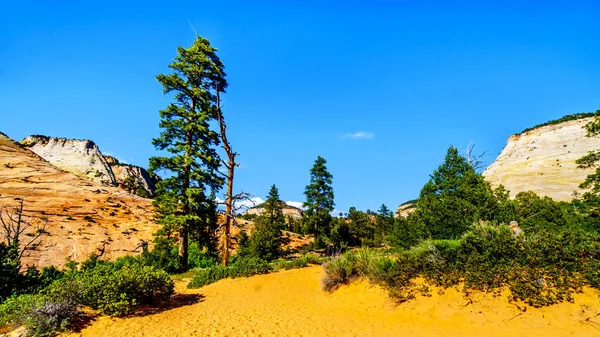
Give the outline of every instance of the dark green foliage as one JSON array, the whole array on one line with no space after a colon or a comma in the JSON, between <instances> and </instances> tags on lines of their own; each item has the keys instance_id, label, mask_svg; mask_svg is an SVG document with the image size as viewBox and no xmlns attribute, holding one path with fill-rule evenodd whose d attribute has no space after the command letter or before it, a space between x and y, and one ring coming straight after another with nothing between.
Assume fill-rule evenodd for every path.
<instances>
[{"instance_id":1,"label":"dark green foliage","mask_svg":"<svg viewBox=\"0 0 600 337\"><path fill-rule=\"evenodd\" d=\"M19 325L26 324L29 336L51 336L68 328L72 320L80 315L79 308L85 306L99 310L102 314L115 315L123 315L133 312L139 304L159 305L167 300L173 292L174 286L173 282L167 273L149 266L144 266L137 258L125 259L113 263L91 258L83 263L80 271L76 270L76 264L72 264L72 268L64 273L60 273L54 269L47 269L38 276L47 275L40 284L52 279L56 280L36 294L26 294L9 298L0 305L0 327L15 327Z\"/></svg>"},{"instance_id":2,"label":"dark green foliage","mask_svg":"<svg viewBox=\"0 0 600 337\"><path fill-rule=\"evenodd\" d=\"M274 263L269 263L263 260L255 258L247 258L236 256L228 267L224 267L220 265L199 270L198 272L188 285L188 288L198 288L218 281L222 279L228 278L247 277L259 274L266 274L277 270L299 268L305 267L311 264L321 264L323 260L313 255L308 255L291 261L278 261Z\"/></svg>"},{"instance_id":3,"label":"dark green foliage","mask_svg":"<svg viewBox=\"0 0 600 337\"><path fill-rule=\"evenodd\" d=\"M529 233L547 229L552 230L557 230L567 225L567 220L560 204L548 197L541 197L530 191L526 192L522 192L517 194L514 201L515 216L514 218L522 229Z\"/></svg>"},{"instance_id":4,"label":"dark green foliage","mask_svg":"<svg viewBox=\"0 0 600 337\"><path fill-rule=\"evenodd\" d=\"M432 240L424 241L409 250L398 250L392 258L382 257L372 253L351 252L344 255L335 267L326 268L329 289L346 282L357 275L367 277L373 282L382 285L388 289L391 295L400 301L411 299L422 290L411 281L418 276L424 277L428 284L447 287L463 283L466 295L475 290L500 294L500 289L509 288L511 301L522 301L536 307L572 300L572 293L580 291L583 285L599 288L600 235L576 229L553 231L544 230L527 236L516 236L508 226L495 226L481 223L462 236L461 240Z\"/></svg>"},{"instance_id":5,"label":"dark green foliage","mask_svg":"<svg viewBox=\"0 0 600 337\"><path fill-rule=\"evenodd\" d=\"M188 288L198 288L215 282L221 279L228 278L247 277L258 274L265 274L272 271L272 267L270 264L263 260L255 258L237 258L227 267L221 266L221 265L199 270L195 277L188 283Z\"/></svg>"},{"instance_id":6,"label":"dark green foliage","mask_svg":"<svg viewBox=\"0 0 600 337\"><path fill-rule=\"evenodd\" d=\"M249 238L245 237L238 238L239 242L239 246L238 255L248 258L255 258L267 261L271 261L281 257L283 253L282 248L283 240L282 229L285 228L285 220L282 209L282 205L279 199L278 189L273 184L264 205L264 212L254 220L254 229ZM247 234L244 230L240 235L247 236Z\"/></svg>"},{"instance_id":7,"label":"dark green foliage","mask_svg":"<svg viewBox=\"0 0 600 337\"><path fill-rule=\"evenodd\" d=\"M316 238L315 242L319 242L319 236L325 236L329 233L332 218L330 214L334 209L334 194L332 186L333 176L328 172L325 159L319 156L316 160L310 171L310 183L306 186L305 191L306 200L303 205L306 209L304 213L303 222L304 233L314 234Z\"/></svg>"},{"instance_id":8,"label":"dark green foliage","mask_svg":"<svg viewBox=\"0 0 600 337\"><path fill-rule=\"evenodd\" d=\"M428 235L423 223L417 221L416 216L413 212L408 218L405 218L400 216L394 219L394 222L388 236L388 240L391 246L399 248L408 249L428 237Z\"/></svg>"},{"instance_id":9,"label":"dark green foliage","mask_svg":"<svg viewBox=\"0 0 600 337\"><path fill-rule=\"evenodd\" d=\"M8 246L0 241L0 303L10 296L14 292L15 292L18 286L20 276L19 271L20 266L17 259L18 253L16 249L12 246Z\"/></svg>"},{"instance_id":10,"label":"dark green foliage","mask_svg":"<svg viewBox=\"0 0 600 337\"><path fill-rule=\"evenodd\" d=\"M88 263L88 268L78 272L72 272L62 279L52 284L46 292L51 298L66 298L80 304L88 306L108 315L124 315L133 312L139 304L157 305L165 301L173 292L174 286L173 282L167 273L150 266L145 266L135 263L121 265L100 261L95 264Z\"/></svg>"},{"instance_id":11,"label":"dark green foliage","mask_svg":"<svg viewBox=\"0 0 600 337\"><path fill-rule=\"evenodd\" d=\"M206 227L210 222L211 213L214 208L209 197L210 193L219 190L223 181L217 171L220 164L215 148L219 141L217 133L212 130L210 123L216 119L216 92L225 92L227 85L225 78L224 66L216 54L216 49L210 45L208 40L198 36L190 48L178 47L175 59L169 66L174 73L157 75L157 79L163 87L164 94L172 93L174 100L166 109L160 111L161 120L159 126L162 130L159 137L152 141L157 150L169 152L169 157L150 157L150 172L155 173L162 171L167 172L166 178L157 183L157 195L154 201L157 213L156 220L163 226L159 235L168 240L173 232L179 232L178 270L186 269L188 254L188 235L195 229ZM207 242L198 242L203 245L210 245L213 238L204 238ZM199 233L210 234L214 232L206 230Z\"/></svg>"},{"instance_id":12,"label":"dark green foliage","mask_svg":"<svg viewBox=\"0 0 600 337\"><path fill-rule=\"evenodd\" d=\"M431 174L430 179L422 188L413 219L424 226L429 236L434 239L448 239L460 237L476 220L491 220L495 217L494 211L497 207L496 200L488 183L471 166L464 157L459 154L456 148L450 147L442 164Z\"/></svg>"},{"instance_id":13,"label":"dark green foliage","mask_svg":"<svg viewBox=\"0 0 600 337\"><path fill-rule=\"evenodd\" d=\"M558 124L569 121L574 120L576 120L594 116L599 113L597 112L595 113L579 113L575 114L567 115L558 119L549 121L524 130L517 135L519 135L532 130L545 126Z\"/></svg>"}]
</instances>

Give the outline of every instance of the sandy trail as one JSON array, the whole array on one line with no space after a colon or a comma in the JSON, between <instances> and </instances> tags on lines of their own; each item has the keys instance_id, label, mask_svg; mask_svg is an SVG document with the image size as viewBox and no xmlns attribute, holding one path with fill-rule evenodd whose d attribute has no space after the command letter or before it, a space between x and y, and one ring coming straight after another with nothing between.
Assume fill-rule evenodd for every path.
<instances>
[{"instance_id":1,"label":"sandy trail","mask_svg":"<svg viewBox=\"0 0 600 337\"><path fill-rule=\"evenodd\" d=\"M119 318L101 317L80 332L70 336L145 336L330 336L552 336L600 336L600 304L597 290L585 289L584 294L575 294L575 304L565 303L541 309L528 308L527 312L521 312L504 297L476 296L473 304L468 305L462 294L454 289L448 289L442 296L433 290L430 297L424 297L396 306L381 288L360 282L342 288L329 295L320 290L321 266L308 267L248 278L224 280L197 290L187 290L184 282L177 283L177 292L183 294L202 294L202 301L193 304L141 317Z\"/></svg>"}]
</instances>

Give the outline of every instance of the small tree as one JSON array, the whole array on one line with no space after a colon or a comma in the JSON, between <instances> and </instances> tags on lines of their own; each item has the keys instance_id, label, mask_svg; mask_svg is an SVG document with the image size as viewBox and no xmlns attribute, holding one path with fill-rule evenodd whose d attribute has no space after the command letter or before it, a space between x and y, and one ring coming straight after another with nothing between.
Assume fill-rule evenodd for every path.
<instances>
[{"instance_id":1,"label":"small tree","mask_svg":"<svg viewBox=\"0 0 600 337\"><path fill-rule=\"evenodd\" d=\"M283 217L282 204L279 199L278 190L275 185L272 185L267 199L263 205L265 211L254 220L255 229L247 239L245 231L240 237L240 255L258 258L268 261L279 258L282 254L282 249L283 239L282 230L285 225L285 218Z\"/></svg>"},{"instance_id":2,"label":"small tree","mask_svg":"<svg viewBox=\"0 0 600 337\"><path fill-rule=\"evenodd\" d=\"M308 233L315 234L315 241L318 242L319 236L329 234L331 219L330 213L334 210L334 194L332 186L333 177L328 171L326 165L326 160L319 155L310 171L310 183L306 186L305 191L306 200L302 205L307 209L304 213L304 230Z\"/></svg>"},{"instance_id":3,"label":"small tree","mask_svg":"<svg viewBox=\"0 0 600 337\"><path fill-rule=\"evenodd\" d=\"M283 210L282 203L279 199L279 195L277 187L273 184L270 189L269 194L267 198L263 205L263 216L267 217L268 220L273 223L281 224L285 223L285 219L283 214Z\"/></svg>"},{"instance_id":4,"label":"small tree","mask_svg":"<svg viewBox=\"0 0 600 337\"><path fill-rule=\"evenodd\" d=\"M476 173L465 157L461 156L456 148L450 147L447 152L444 162L430 175L430 179L421 190L420 197L416 205L415 216L408 218L420 222L433 239L446 239L457 238L463 233L477 220L493 220L495 215L493 211L497 209L496 201L489 185L480 174Z\"/></svg>"},{"instance_id":5,"label":"small tree","mask_svg":"<svg viewBox=\"0 0 600 337\"><path fill-rule=\"evenodd\" d=\"M385 243L388 241L386 240L387 234L391 230L393 223L393 212L384 204L382 204L376 215L375 229L374 238L374 245L380 245Z\"/></svg>"},{"instance_id":6,"label":"small tree","mask_svg":"<svg viewBox=\"0 0 600 337\"><path fill-rule=\"evenodd\" d=\"M21 267L21 260L25 253L35 249L40 242L43 235L47 234L46 228L47 224L47 220L33 221L28 219L23 216L23 199L20 197L18 206L11 208L0 207L0 296L0 303L18 289L26 286L26 281L20 273Z\"/></svg>"},{"instance_id":7,"label":"small tree","mask_svg":"<svg viewBox=\"0 0 600 337\"><path fill-rule=\"evenodd\" d=\"M42 236L47 234L46 228L47 224L47 220L34 221L24 218L23 213L23 199L19 197L19 202L18 206L12 209L0 208L0 222L3 240L9 248L14 250L16 260L19 264L25 252L35 249L41 239Z\"/></svg>"},{"instance_id":8,"label":"small tree","mask_svg":"<svg viewBox=\"0 0 600 337\"><path fill-rule=\"evenodd\" d=\"M174 93L174 101L165 109L160 111L160 137L153 140L154 146L160 151L166 150L170 156L150 158L150 169L153 173L164 170L168 172L168 176L157 184L157 196L154 202L156 208L157 222L163 225L163 231L168 237L172 231L178 232L179 247L178 258L178 269L182 270L187 267L189 233L192 228L206 225L211 206L207 195L211 192L219 190L223 182L218 173L220 163L214 147L219 143L218 134L211 130L210 125L216 118L215 109L217 101L215 88L225 90L223 65L207 39L198 36L190 48L178 47L175 59L169 66L174 73L157 75L157 79L163 87L164 93Z\"/></svg>"}]
</instances>

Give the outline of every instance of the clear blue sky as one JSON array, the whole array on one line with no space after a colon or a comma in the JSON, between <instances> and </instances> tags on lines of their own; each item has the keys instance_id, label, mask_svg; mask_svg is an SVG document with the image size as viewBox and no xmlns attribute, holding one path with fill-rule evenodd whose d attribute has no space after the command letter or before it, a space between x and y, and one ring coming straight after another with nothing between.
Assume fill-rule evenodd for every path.
<instances>
[{"instance_id":1,"label":"clear blue sky","mask_svg":"<svg viewBox=\"0 0 600 337\"><path fill-rule=\"evenodd\" d=\"M530 126L568 114L598 109L600 102L600 1L458 1L430 2L404 1L191 1L187 2L143 1L4 1L0 6L0 130L19 140L30 134L93 139L103 151L144 167L155 153L150 140L158 135L158 110L166 107L170 98L163 95L154 75L166 72L178 45L189 46L195 38L186 16L199 34L211 40L225 64L230 85L224 108L230 127L230 137L243 167L238 170L236 190L243 190L264 198L271 184L276 183L284 200L302 201L310 167L318 155L325 157L334 180L337 209L345 211L350 207L377 209L382 202L393 208L417 195L430 174L442 160L448 145L463 147L472 141L491 154L485 158L490 164L503 147L508 136ZM357 132L369 137L352 138Z\"/></svg>"}]
</instances>

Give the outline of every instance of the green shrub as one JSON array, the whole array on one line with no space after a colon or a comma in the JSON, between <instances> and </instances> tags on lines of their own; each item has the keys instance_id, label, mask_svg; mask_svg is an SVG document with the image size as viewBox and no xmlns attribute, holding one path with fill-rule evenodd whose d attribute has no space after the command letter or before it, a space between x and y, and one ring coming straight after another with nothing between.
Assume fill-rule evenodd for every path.
<instances>
[{"instance_id":1,"label":"green shrub","mask_svg":"<svg viewBox=\"0 0 600 337\"><path fill-rule=\"evenodd\" d=\"M401 302L413 298L420 289L411 281L417 277L423 277L427 283L443 287L453 286L463 282L466 294L474 290L500 294L501 289L510 289L510 301L521 301L536 307L572 300L572 293L580 291L583 285L600 288L600 239L597 234L570 229L557 232L541 231L528 236L515 236L507 225L496 226L484 222L476 225L459 240L426 240L409 250L399 250L389 257L367 250L351 252L323 266L327 275L323 281L324 289L331 290L357 276L367 276L372 283L380 284L388 290L391 296Z\"/></svg>"},{"instance_id":2,"label":"green shrub","mask_svg":"<svg viewBox=\"0 0 600 337\"><path fill-rule=\"evenodd\" d=\"M271 265L267 262L261 259L257 258L238 258L231 263L229 267L229 277L233 278L240 277L247 277L258 274L265 274L271 272L273 269Z\"/></svg>"},{"instance_id":3,"label":"green shrub","mask_svg":"<svg viewBox=\"0 0 600 337\"><path fill-rule=\"evenodd\" d=\"M27 330L26 336L37 337L49 337L54 336L59 332L66 331L73 319L80 315L79 306L73 302L48 299L35 307L34 307L27 316L26 324Z\"/></svg>"},{"instance_id":4,"label":"green shrub","mask_svg":"<svg viewBox=\"0 0 600 337\"><path fill-rule=\"evenodd\" d=\"M25 294L23 295L10 297L0 304L0 328L13 328L23 324L26 322L27 317L31 311L41 303L44 299L41 295Z\"/></svg>"},{"instance_id":5,"label":"green shrub","mask_svg":"<svg viewBox=\"0 0 600 337\"><path fill-rule=\"evenodd\" d=\"M352 254L346 254L341 257L333 259L323 264L323 267L325 271L325 275L322 279L322 288L326 291L332 291L344 284L348 284L352 280L359 276L358 272L354 265L354 260Z\"/></svg>"},{"instance_id":6,"label":"green shrub","mask_svg":"<svg viewBox=\"0 0 600 337\"><path fill-rule=\"evenodd\" d=\"M199 270L192 280L190 282L187 287L190 288L199 288L204 286L218 281L225 278L229 278L229 268L218 265L216 266Z\"/></svg>"}]
</instances>

